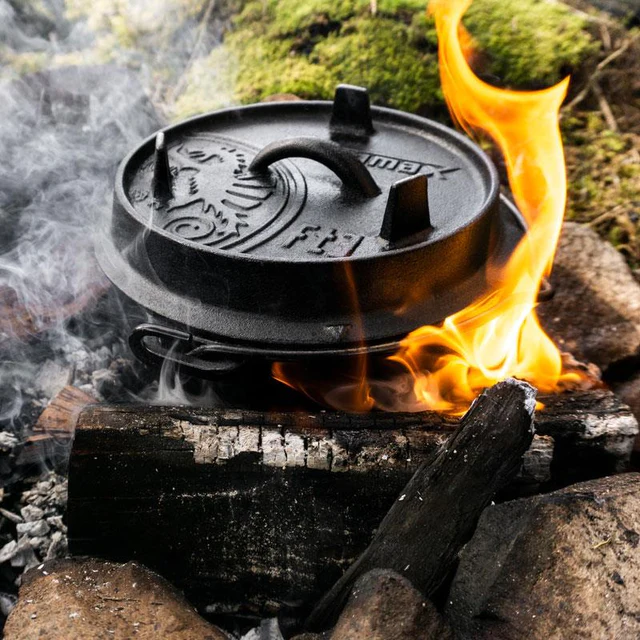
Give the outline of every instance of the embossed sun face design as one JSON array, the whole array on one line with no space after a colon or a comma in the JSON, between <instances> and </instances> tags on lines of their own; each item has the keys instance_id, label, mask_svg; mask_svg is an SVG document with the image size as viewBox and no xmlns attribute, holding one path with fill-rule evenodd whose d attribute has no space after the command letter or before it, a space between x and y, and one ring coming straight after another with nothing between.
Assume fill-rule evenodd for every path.
<instances>
[{"instance_id":1,"label":"embossed sun face design","mask_svg":"<svg viewBox=\"0 0 640 640\"><path fill-rule=\"evenodd\" d=\"M241 237L251 225L251 214L273 195L275 188L274 178L257 176L246 173L249 160L247 152L232 144L205 145L198 138L182 143L170 156L170 163L173 180L173 198L166 203L164 210L160 208L157 213L162 219L161 225L166 230L183 238L211 246L221 243L229 239Z\"/></svg>"}]
</instances>

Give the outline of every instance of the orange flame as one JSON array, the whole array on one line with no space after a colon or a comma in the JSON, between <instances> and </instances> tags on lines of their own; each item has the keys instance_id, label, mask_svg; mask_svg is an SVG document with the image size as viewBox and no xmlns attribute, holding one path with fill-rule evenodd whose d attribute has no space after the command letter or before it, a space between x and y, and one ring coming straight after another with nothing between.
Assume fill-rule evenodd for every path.
<instances>
[{"instance_id":1,"label":"orange flame","mask_svg":"<svg viewBox=\"0 0 640 640\"><path fill-rule=\"evenodd\" d=\"M413 400L394 407L385 402L384 409L430 409L454 413L462 413L482 389L510 376L527 380L544 392L554 391L559 382L578 379L577 374L563 373L560 352L541 328L535 312L537 294L544 276L550 271L562 224L566 198L566 176L563 150L558 122L558 114L568 86L568 78L546 90L526 92L496 88L480 80L471 69L467 61L473 54L473 41L461 24L461 19L472 0L432 0L429 7L435 18L439 44L439 59L442 88L452 117L468 134L482 133L492 138L504 156L510 186L517 205L527 221L528 231L505 266L488 268L492 293L446 319L441 326L424 326L409 334L402 342L399 351L389 359L407 368L413 378ZM309 393L310 385L299 379L294 382L280 369L278 378Z\"/></svg>"},{"instance_id":2,"label":"orange flame","mask_svg":"<svg viewBox=\"0 0 640 640\"><path fill-rule=\"evenodd\" d=\"M461 18L472 0L433 0L429 7L435 18L439 44L440 77L444 93L452 118L470 134L481 132L490 136L503 152L512 194L530 229L505 267L492 275L493 293L448 318L441 327L425 326L408 335L393 359L405 365L414 376L414 394L426 408L460 413L483 388L509 376L528 380L544 392L552 391L560 380L576 374L562 374L561 354L540 326L535 311L537 293L543 278L550 271L561 228L566 198L566 175L563 150L558 123L558 113L568 87L568 78L545 90L525 92L500 89L487 84L474 74L467 62L473 51L471 38L461 25Z\"/></svg>"}]
</instances>

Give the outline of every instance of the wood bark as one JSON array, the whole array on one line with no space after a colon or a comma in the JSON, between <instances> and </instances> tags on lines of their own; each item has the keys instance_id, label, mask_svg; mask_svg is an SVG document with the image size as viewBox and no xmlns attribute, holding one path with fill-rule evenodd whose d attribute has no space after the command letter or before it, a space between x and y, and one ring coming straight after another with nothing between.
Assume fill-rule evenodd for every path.
<instances>
[{"instance_id":1,"label":"wood bark","mask_svg":"<svg viewBox=\"0 0 640 640\"><path fill-rule=\"evenodd\" d=\"M456 428L458 420L428 412L417 414L266 413L181 407L93 405L80 413L70 464L68 524L72 552L120 560L137 559L168 577L202 608L212 611L233 610L260 617L316 601L333 585L370 542L375 529L417 468L434 454ZM537 434L518 478L501 494L510 496L533 492L540 486L560 486L578 479L607 474L624 463L638 426L628 408L605 389L543 398L545 409L536 413Z\"/></svg>"},{"instance_id":2,"label":"wood bark","mask_svg":"<svg viewBox=\"0 0 640 640\"><path fill-rule=\"evenodd\" d=\"M54 397L40 415L18 456L16 464L19 473L22 467L39 466L45 468L55 468L61 470L65 468L68 461L70 447L74 434L79 415L86 406L95 404L95 398L74 386L67 385Z\"/></svg>"},{"instance_id":3,"label":"wood bark","mask_svg":"<svg viewBox=\"0 0 640 640\"><path fill-rule=\"evenodd\" d=\"M479 396L462 419L458 427L433 459L422 464L404 488L381 523L370 545L319 603L307 621L307 627L313 631L325 630L333 626L344 606L354 584L360 576L374 569L391 569L408 578L414 586L426 596L431 595L443 581L460 549L470 538L481 513L499 490L510 483L520 469L522 457L532 442L536 391L527 383L509 379L497 384Z\"/></svg>"}]
</instances>

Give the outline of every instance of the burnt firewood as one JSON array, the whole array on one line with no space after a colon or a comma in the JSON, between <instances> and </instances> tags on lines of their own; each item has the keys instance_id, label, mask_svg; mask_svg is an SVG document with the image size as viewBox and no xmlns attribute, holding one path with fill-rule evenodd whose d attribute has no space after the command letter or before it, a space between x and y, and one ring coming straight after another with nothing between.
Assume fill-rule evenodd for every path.
<instances>
[{"instance_id":1,"label":"burnt firewood","mask_svg":"<svg viewBox=\"0 0 640 640\"><path fill-rule=\"evenodd\" d=\"M56 395L42 412L33 428L32 432L27 438L16 462L16 468L36 466L64 471L68 461L69 450L79 415L85 407L96 402L95 398L74 386L67 385Z\"/></svg>"},{"instance_id":2,"label":"burnt firewood","mask_svg":"<svg viewBox=\"0 0 640 640\"><path fill-rule=\"evenodd\" d=\"M553 452L552 483L555 487L624 470L628 463L638 429L637 422L628 406L605 387L539 397L544 408L535 415L536 438L524 462L523 477L534 483L549 479L549 456ZM147 422L169 426L179 415L185 424L242 427L280 426L287 433L284 439L296 441L309 429L327 430L347 445L352 441L356 449L380 436L390 441L399 438L412 450L429 451L443 443L448 433L456 428L459 420L429 411L418 413L376 413L357 415L338 412L290 413L206 409L186 407L160 407L148 405L96 405L85 411L80 428L122 427L126 424L141 425ZM66 387L44 411L28 441L17 465L38 459L49 465L66 463L65 452L73 439L79 410L93 401L91 397L72 387ZM343 452L339 451L334 457L338 468L343 462ZM407 460L409 470L417 468L414 460Z\"/></svg>"},{"instance_id":3,"label":"burnt firewood","mask_svg":"<svg viewBox=\"0 0 640 640\"><path fill-rule=\"evenodd\" d=\"M244 611L257 617L273 615L292 606L309 605L319 599L369 545L373 533L412 475L449 437L460 421L430 412L417 414L267 413L186 407L96 405L85 408L78 419L70 464L68 525L72 552L121 560L136 559L166 576L203 609ZM501 495L526 495L542 486L564 486L575 477L598 477L621 465L630 451L637 425L629 410L608 391L600 389L542 399L546 408L536 412L535 422L538 433L525 457L522 472ZM567 480L564 460L572 462L573 476Z\"/></svg>"},{"instance_id":4,"label":"burnt firewood","mask_svg":"<svg viewBox=\"0 0 640 640\"><path fill-rule=\"evenodd\" d=\"M353 585L360 576L373 569L391 569L408 578L414 586L428 597L441 585L462 545L470 538L480 515L498 491L512 480L520 469L522 457L532 442L536 391L527 383L509 379L484 392L473 404L461 421L456 431L432 460L423 463L403 490L380 525L371 544L315 608L305 625L311 630L323 630L332 626L343 608Z\"/></svg>"}]
</instances>

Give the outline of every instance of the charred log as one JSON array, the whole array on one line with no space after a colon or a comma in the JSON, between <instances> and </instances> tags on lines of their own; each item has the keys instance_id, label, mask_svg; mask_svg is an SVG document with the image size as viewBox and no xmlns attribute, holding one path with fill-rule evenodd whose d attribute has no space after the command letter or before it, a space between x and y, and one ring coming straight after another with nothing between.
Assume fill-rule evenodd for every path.
<instances>
[{"instance_id":1,"label":"charred log","mask_svg":"<svg viewBox=\"0 0 640 640\"><path fill-rule=\"evenodd\" d=\"M415 471L447 440L459 421L433 413L411 414L267 413L175 407L89 406L79 416L70 464L69 529L71 551L119 560L138 559L173 581L202 607L214 611L236 609L248 600L251 614L272 614L293 605L316 600L331 587L371 541L371 535ZM524 458L523 468L506 492L511 496L529 493L541 485L561 486L572 480L565 474L557 451L574 465L574 477L595 477L623 464L638 426L627 407L605 389L544 398L545 409L536 413L537 435ZM589 466L579 466L578 459L588 460Z\"/></svg>"},{"instance_id":2,"label":"charred log","mask_svg":"<svg viewBox=\"0 0 640 640\"><path fill-rule=\"evenodd\" d=\"M460 549L470 538L481 513L498 491L510 483L517 473L523 456L533 440L533 419L536 391L526 383L510 379L493 386L479 397L462 419L458 427L433 459L423 463L403 489L380 525L370 545L320 602L309 617L306 625L312 630L324 630L334 625L345 604L354 583L364 574L373 569L391 569L406 577L425 595L430 595L440 586Z\"/></svg>"}]
</instances>

